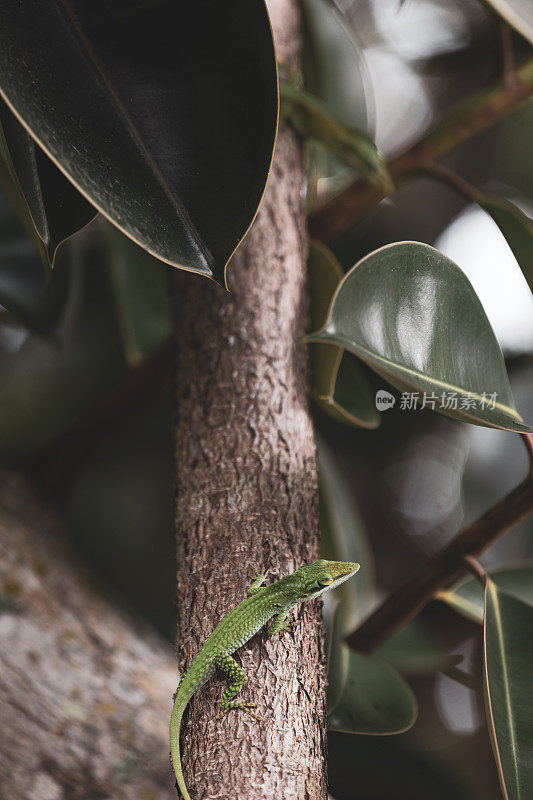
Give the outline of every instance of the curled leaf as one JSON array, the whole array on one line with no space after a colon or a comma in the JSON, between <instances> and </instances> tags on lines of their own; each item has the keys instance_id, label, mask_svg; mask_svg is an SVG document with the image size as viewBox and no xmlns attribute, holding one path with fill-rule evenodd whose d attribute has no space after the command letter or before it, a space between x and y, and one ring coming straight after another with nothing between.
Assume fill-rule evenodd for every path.
<instances>
[{"instance_id":1,"label":"curled leaf","mask_svg":"<svg viewBox=\"0 0 533 800\"><path fill-rule=\"evenodd\" d=\"M325 327L309 337L310 341L336 344L349 350L400 391L413 396L425 406L456 419L487 427L500 428L522 433L533 431L523 422L516 410L501 350L482 306L469 281L456 264L434 248L417 242L403 242L385 246L366 256L348 272L338 287L332 300Z\"/></svg>"},{"instance_id":2,"label":"curled leaf","mask_svg":"<svg viewBox=\"0 0 533 800\"><path fill-rule=\"evenodd\" d=\"M373 390L356 358L342 348L331 344L313 343L311 350L312 382L312 393L315 400L328 415L342 423L367 428L375 428L379 425L381 417L375 406ZM323 245L316 242L311 244L308 261L308 268L311 302L311 326L315 329L321 326L325 321L330 301L343 276L342 268L331 251Z\"/></svg>"}]
</instances>

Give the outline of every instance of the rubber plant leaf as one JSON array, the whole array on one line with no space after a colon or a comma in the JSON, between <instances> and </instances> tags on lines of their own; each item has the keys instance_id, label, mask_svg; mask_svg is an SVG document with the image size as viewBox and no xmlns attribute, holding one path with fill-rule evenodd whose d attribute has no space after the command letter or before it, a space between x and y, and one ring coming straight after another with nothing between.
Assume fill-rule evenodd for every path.
<instances>
[{"instance_id":1,"label":"rubber plant leaf","mask_svg":"<svg viewBox=\"0 0 533 800\"><path fill-rule=\"evenodd\" d=\"M112 4L88 3L81 0L6 0L0 19L0 94L39 145L86 198L128 236L164 262L206 275L224 284L226 264L254 218L266 184L277 128L277 70L271 29L264 0L196 0L192 3L178 3L173 0L114 0Z\"/></svg>"},{"instance_id":2,"label":"rubber plant leaf","mask_svg":"<svg viewBox=\"0 0 533 800\"><path fill-rule=\"evenodd\" d=\"M401 392L413 395L420 404L456 419L487 427L506 429L520 433L533 432L516 411L502 353L484 310L467 277L454 262L429 245L415 242L402 242L385 246L366 256L348 272L339 285L332 299L325 327L309 337L310 341L336 344L350 351Z\"/></svg>"}]
</instances>

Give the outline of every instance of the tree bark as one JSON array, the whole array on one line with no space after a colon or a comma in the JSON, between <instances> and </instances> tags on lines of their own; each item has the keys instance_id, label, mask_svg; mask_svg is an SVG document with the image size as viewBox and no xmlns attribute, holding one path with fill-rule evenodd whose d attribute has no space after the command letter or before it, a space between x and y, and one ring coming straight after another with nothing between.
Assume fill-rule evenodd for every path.
<instances>
[{"instance_id":1,"label":"tree bark","mask_svg":"<svg viewBox=\"0 0 533 800\"><path fill-rule=\"evenodd\" d=\"M168 721L176 673L171 648L96 591L74 559L66 553L66 543L59 535L60 524L19 477L0 469L0 800L170 800L174 795L168 758Z\"/></svg>"},{"instance_id":2,"label":"tree bark","mask_svg":"<svg viewBox=\"0 0 533 800\"><path fill-rule=\"evenodd\" d=\"M302 192L304 181L298 143L291 130L284 128L279 133L271 175L257 220L229 266L230 294L199 276L173 274L176 355L175 366L176 446L177 606L179 662L184 670L223 615L242 600L256 572L266 570L271 581L318 557L317 481L313 432L309 413L307 355L302 339L306 330L305 264L307 249ZM296 630L268 641L264 633L254 638L237 656L250 680L241 695L256 704L262 723L242 712L231 712L221 721L214 720L223 683L215 677L193 698L183 724L182 751L185 776L192 798L319 800L325 799L325 679L320 606L315 604L298 609ZM298 39L295 3L279 0L269 3L280 61L296 64Z\"/></svg>"}]
</instances>

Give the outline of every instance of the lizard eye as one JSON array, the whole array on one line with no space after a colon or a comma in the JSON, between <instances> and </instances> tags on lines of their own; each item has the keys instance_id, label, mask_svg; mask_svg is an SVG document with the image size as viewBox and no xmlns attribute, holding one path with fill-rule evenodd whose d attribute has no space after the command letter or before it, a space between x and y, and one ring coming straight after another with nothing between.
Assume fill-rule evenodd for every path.
<instances>
[{"instance_id":1,"label":"lizard eye","mask_svg":"<svg viewBox=\"0 0 533 800\"><path fill-rule=\"evenodd\" d=\"M318 582L319 586L324 587L331 585L334 579L333 576L328 574L329 575L324 575L323 577L319 578Z\"/></svg>"}]
</instances>

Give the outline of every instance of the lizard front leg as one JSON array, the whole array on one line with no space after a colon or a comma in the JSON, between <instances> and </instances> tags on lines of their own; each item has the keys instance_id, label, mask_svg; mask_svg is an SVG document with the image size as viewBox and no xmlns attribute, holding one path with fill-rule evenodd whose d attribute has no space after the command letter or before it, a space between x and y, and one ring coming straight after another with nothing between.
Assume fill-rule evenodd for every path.
<instances>
[{"instance_id":1,"label":"lizard front leg","mask_svg":"<svg viewBox=\"0 0 533 800\"><path fill-rule=\"evenodd\" d=\"M255 578L252 583L247 592L248 596L255 594L261 589L264 582L267 576L267 573L259 573Z\"/></svg>"},{"instance_id":2,"label":"lizard front leg","mask_svg":"<svg viewBox=\"0 0 533 800\"><path fill-rule=\"evenodd\" d=\"M275 616L273 620L267 630L267 635L270 637L283 632L297 624L294 622L287 622L288 610L283 610Z\"/></svg>"},{"instance_id":3,"label":"lizard front leg","mask_svg":"<svg viewBox=\"0 0 533 800\"><path fill-rule=\"evenodd\" d=\"M221 718L229 711L233 709L241 709L246 711L257 720L263 719L250 710L255 707L255 704L247 703L233 699L246 683L248 679L244 671L230 655L222 654L216 658L216 665L224 675L228 683L228 686L222 695L220 702L221 712L217 715L217 719Z\"/></svg>"}]
</instances>

